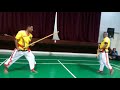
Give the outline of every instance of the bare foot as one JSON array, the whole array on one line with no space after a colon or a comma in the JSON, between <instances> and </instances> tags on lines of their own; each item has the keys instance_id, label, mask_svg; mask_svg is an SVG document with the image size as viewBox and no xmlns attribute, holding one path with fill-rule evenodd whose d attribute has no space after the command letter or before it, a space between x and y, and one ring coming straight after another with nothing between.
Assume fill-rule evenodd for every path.
<instances>
[{"instance_id":1,"label":"bare foot","mask_svg":"<svg viewBox=\"0 0 120 90\"><path fill-rule=\"evenodd\" d=\"M97 72L99 73L103 73L103 71L98 70Z\"/></svg>"},{"instance_id":2,"label":"bare foot","mask_svg":"<svg viewBox=\"0 0 120 90\"><path fill-rule=\"evenodd\" d=\"M8 69L6 67L4 70L5 75L6 74L8 73Z\"/></svg>"},{"instance_id":3,"label":"bare foot","mask_svg":"<svg viewBox=\"0 0 120 90\"><path fill-rule=\"evenodd\" d=\"M34 73L39 73L37 71L33 69L33 70L30 71Z\"/></svg>"},{"instance_id":4,"label":"bare foot","mask_svg":"<svg viewBox=\"0 0 120 90\"><path fill-rule=\"evenodd\" d=\"M112 68L110 71L111 76L113 74L114 70Z\"/></svg>"}]
</instances>

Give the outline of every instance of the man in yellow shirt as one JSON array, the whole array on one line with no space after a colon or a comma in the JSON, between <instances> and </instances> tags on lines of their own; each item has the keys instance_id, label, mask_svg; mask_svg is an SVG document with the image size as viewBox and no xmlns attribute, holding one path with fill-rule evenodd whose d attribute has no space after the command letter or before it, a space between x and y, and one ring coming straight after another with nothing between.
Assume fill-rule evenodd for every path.
<instances>
[{"instance_id":1,"label":"man in yellow shirt","mask_svg":"<svg viewBox=\"0 0 120 90\"><path fill-rule=\"evenodd\" d=\"M34 69L36 62L35 61L35 57L32 53L29 47L29 43L31 42L32 38L33 37L31 33L32 33L33 29L33 26L29 26L25 29L27 30L20 30L17 34L15 38L15 43L16 47L13 52L11 56L9 58L4 64L5 67L4 72L7 73L8 73L8 68L16 61L21 57L24 55L28 61L29 63L30 69L32 72L36 72Z\"/></svg>"},{"instance_id":2,"label":"man in yellow shirt","mask_svg":"<svg viewBox=\"0 0 120 90\"><path fill-rule=\"evenodd\" d=\"M112 74L113 72L112 66L110 65L110 63L109 63L108 50L110 48L110 40L108 36L108 33L106 32L103 33L103 37L104 37L103 41L101 42L101 44L99 45L98 52L97 53L99 53L99 54L97 54L97 56L99 58L99 61L100 61L100 68L99 68L98 72L100 72L100 73L103 72L104 66L106 66L110 70L110 74ZM99 57L98 56L99 56Z\"/></svg>"}]
</instances>

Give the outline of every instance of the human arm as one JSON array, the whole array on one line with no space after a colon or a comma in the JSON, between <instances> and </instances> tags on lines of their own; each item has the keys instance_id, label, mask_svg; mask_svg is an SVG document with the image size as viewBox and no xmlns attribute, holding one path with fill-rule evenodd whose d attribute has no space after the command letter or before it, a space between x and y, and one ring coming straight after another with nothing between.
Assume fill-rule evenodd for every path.
<instances>
[{"instance_id":1,"label":"human arm","mask_svg":"<svg viewBox=\"0 0 120 90\"><path fill-rule=\"evenodd\" d=\"M100 42L98 45L96 57L98 58L99 52Z\"/></svg>"},{"instance_id":2,"label":"human arm","mask_svg":"<svg viewBox=\"0 0 120 90\"><path fill-rule=\"evenodd\" d=\"M30 39L30 43L34 42L33 41L33 35L31 33ZM35 44L34 43L31 45L29 46L34 46Z\"/></svg>"},{"instance_id":3,"label":"human arm","mask_svg":"<svg viewBox=\"0 0 120 90\"><path fill-rule=\"evenodd\" d=\"M20 39L22 36L20 30L15 37L15 45L17 49L18 50L19 50L18 43Z\"/></svg>"}]
</instances>

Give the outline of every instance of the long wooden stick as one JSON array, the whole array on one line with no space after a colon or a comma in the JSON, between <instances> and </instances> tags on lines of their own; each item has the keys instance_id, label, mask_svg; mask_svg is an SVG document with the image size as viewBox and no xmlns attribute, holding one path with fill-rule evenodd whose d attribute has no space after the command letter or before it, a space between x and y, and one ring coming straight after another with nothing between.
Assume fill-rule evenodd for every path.
<instances>
[{"instance_id":1,"label":"long wooden stick","mask_svg":"<svg viewBox=\"0 0 120 90\"><path fill-rule=\"evenodd\" d=\"M15 37L11 35L5 34L3 35L9 37L10 37L14 39L15 39Z\"/></svg>"},{"instance_id":2,"label":"long wooden stick","mask_svg":"<svg viewBox=\"0 0 120 90\"><path fill-rule=\"evenodd\" d=\"M33 42L31 44L30 43L28 47L33 45L34 44L39 42L49 37L50 37L55 34L59 33L59 31L56 33L54 33L47 36L43 38L39 39L38 40ZM26 46L25 48L27 48Z\"/></svg>"}]
</instances>

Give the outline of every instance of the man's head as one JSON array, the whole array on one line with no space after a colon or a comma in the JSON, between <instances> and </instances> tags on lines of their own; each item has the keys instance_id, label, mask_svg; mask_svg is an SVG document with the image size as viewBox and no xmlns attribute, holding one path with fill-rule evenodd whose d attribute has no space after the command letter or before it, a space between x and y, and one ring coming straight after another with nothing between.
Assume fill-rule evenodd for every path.
<instances>
[{"instance_id":1,"label":"man's head","mask_svg":"<svg viewBox=\"0 0 120 90\"><path fill-rule=\"evenodd\" d=\"M116 51L116 48L113 48L113 51Z\"/></svg>"},{"instance_id":2,"label":"man's head","mask_svg":"<svg viewBox=\"0 0 120 90\"><path fill-rule=\"evenodd\" d=\"M103 35L104 38L108 36L108 33L106 32L104 32Z\"/></svg>"},{"instance_id":3,"label":"man's head","mask_svg":"<svg viewBox=\"0 0 120 90\"><path fill-rule=\"evenodd\" d=\"M33 26L27 26L26 30L30 33L32 33L33 29Z\"/></svg>"}]
</instances>

